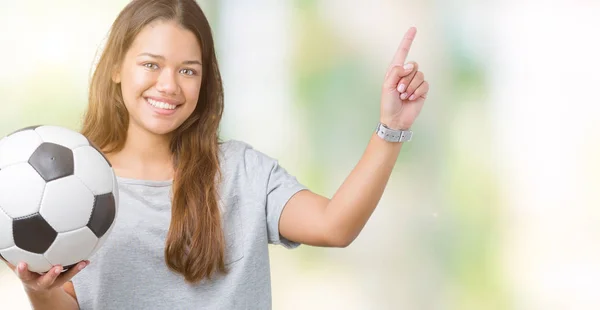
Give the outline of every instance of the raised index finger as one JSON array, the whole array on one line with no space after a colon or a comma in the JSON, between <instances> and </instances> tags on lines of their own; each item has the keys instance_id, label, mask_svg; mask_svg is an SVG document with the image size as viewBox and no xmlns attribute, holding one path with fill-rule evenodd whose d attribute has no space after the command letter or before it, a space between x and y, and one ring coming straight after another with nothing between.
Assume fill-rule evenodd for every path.
<instances>
[{"instance_id":1,"label":"raised index finger","mask_svg":"<svg viewBox=\"0 0 600 310\"><path fill-rule=\"evenodd\" d=\"M414 40L417 31L415 27L411 27L405 34L405 35L392 61L392 66L397 65L404 65L406 59L411 47L412 43Z\"/></svg>"}]
</instances>

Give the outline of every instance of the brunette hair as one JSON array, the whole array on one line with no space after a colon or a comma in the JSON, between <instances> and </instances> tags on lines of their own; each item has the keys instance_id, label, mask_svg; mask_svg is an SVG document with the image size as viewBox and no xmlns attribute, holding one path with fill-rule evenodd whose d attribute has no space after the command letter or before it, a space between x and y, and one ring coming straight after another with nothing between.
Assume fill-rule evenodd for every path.
<instances>
[{"instance_id":1,"label":"brunette hair","mask_svg":"<svg viewBox=\"0 0 600 310\"><path fill-rule=\"evenodd\" d=\"M122 10L112 25L107 42L97 64L90 83L89 104L83 118L82 134L105 153L119 152L125 144L129 120L129 115L124 104L120 86L112 80L115 67L119 66L138 33L147 25L157 20L174 21L196 35L202 51L202 80L197 107L190 117L172 133L170 147L174 157L174 172L171 221L164 251L166 264L172 270L183 275L188 282L198 282L205 278L210 278L214 272L226 272L224 260L225 244L218 201L218 184L221 178L218 155L219 147L218 127L223 113L223 89L215 51L211 28L202 10L194 0L133 0Z\"/></svg>"}]
</instances>

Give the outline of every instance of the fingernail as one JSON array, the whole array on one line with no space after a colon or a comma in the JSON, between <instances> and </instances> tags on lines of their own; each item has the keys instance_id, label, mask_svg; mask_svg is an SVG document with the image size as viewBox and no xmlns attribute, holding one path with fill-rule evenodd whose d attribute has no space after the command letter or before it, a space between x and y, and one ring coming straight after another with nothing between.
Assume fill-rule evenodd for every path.
<instances>
[{"instance_id":1,"label":"fingernail","mask_svg":"<svg viewBox=\"0 0 600 310\"><path fill-rule=\"evenodd\" d=\"M414 100L415 99L415 95L414 94L410 96L409 100Z\"/></svg>"},{"instance_id":2,"label":"fingernail","mask_svg":"<svg viewBox=\"0 0 600 310\"><path fill-rule=\"evenodd\" d=\"M56 273L54 274L60 274L61 272L61 268L55 268L54 272Z\"/></svg>"},{"instance_id":3,"label":"fingernail","mask_svg":"<svg viewBox=\"0 0 600 310\"><path fill-rule=\"evenodd\" d=\"M86 263L82 263L78 266L78 270L81 270L85 268L86 267Z\"/></svg>"},{"instance_id":4,"label":"fingernail","mask_svg":"<svg viewBox=\"0 0 600 310\"><path fill-rule=\"evenodd\" d=\"M398 88L398 92L403 93L406 87L406 85L402 84L400 84Z\"/></svg>"},{"instance_id":5,"label":"fingernail","mask_svg":"<svg viewBox=\"0 0 600 310\"><path fill-rule=\"evenodd\" d=\"M18 267L18 271L23 271L25 268L25 264L23 263L19 263Z\"/></svg>"},{"instance_id":6,"label":"fingernail","mask_svg":"<svg viewBox=\"0 0 600 310\"><path fill-rule=\"evenodd\" d=\"M404 67L405 70L412 70L414 66L412 63L407 63L409 64L405 64Z\"/></svg>"},{"instance_id":7,"label":"fingernail","mask_svg":"<svg viewBox=\"0 0 600 310\"><path fill-rule=\"evenodd\" d=\"M401 99L404 100L405 100L408 95L407 93L403 93L401 96Z\"/></svg>"}]
</instances>

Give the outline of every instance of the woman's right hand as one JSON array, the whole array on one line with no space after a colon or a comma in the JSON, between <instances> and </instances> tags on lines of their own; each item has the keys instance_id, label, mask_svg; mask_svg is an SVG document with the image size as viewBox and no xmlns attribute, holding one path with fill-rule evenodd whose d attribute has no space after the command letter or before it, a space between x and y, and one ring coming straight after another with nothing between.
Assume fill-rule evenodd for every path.
<instances>
[{"instance_id":1,"label":"woman's right hand","mask_svg":"<svg viewBox=\"0 0 600 310\"><path fill-rule=\"evenodd\" d=\"M89 264L89 261L82 261L72 268L62 274L63 266L55 266L46 273L42 275L28 270L26 263L22 262L15 266L3 260L11 269L12 269L23 284L25 289L28 294L44 295L56 288L59 288L69 281L78 273Z\"/></svg>"}]
</instances>

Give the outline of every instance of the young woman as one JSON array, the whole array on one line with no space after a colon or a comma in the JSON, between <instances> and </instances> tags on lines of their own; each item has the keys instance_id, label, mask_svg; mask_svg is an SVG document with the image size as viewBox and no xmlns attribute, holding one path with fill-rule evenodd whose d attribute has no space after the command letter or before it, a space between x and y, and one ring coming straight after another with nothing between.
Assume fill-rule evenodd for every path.
<instances>
[{"instance_id":1,"label":"young woman","mask_svg":"<svg viewBox=\"0 0 600 310\"><path fill-rule=\"evenodd\" d=\"M378 204L402 145L399 135L406 134L421 110L429 87L416 63L404 63L416 31L412 27L403 39L384 80L381 103L380 125L373 135L362 158L332 199L317 195L302 185L273 159L240 141L220 142L217 131L223 110L223 93L210 25L195 0L134 0L124 9L113 24L108 41L93 76L82 132L105 152L119 178L120 210L110 237L99 251L90 259L63 273L60 265L43 275L28 271L26 263L11 266L21 280L34 309L271 309L271 297L268 244L279 244L291 248L302 244L327 247L345 247L355 239Z\"/></svg>"}]
</instances>

